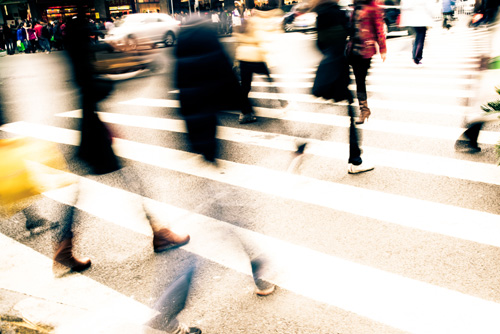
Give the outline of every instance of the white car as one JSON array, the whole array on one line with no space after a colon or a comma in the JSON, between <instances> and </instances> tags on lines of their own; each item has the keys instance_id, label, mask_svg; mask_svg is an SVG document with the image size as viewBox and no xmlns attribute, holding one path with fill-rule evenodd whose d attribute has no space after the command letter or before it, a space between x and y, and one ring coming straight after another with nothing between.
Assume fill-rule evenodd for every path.
<instances>
[{"instance_id":1,"label":"white car","mask_svg":"<svg viewBox=\"0 0 500 334\"><path fill-rule=\"evenodd\" d=\"M159 13L138 13L123 16L121 19L115 22L115 27L110 30L104 38L104 42L110 45L114 50L123 51L128 51L135 50L139 47L146 46L155 47L158 43L163 43L167 46L172 46L175 42L180 29L181 22L174 19L170 15Z\"/></svg>"}]
</instances>

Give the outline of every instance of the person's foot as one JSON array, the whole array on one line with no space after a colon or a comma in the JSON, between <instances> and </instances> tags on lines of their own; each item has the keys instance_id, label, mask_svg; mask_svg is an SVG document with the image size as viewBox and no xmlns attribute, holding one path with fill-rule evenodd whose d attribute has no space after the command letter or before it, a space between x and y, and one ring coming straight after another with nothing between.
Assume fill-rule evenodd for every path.
<instances>
[{"instance_id":1,"label":"person's foot","mask_svg":"<svg viewBox=\"0 0 500 334\"><path fill-rule=\"evenodd\" d=\"M186 325L182 323L178 323L177 327L172 330L167 331L166 333L171 334L201 334L202 332L199 328L195 327L189 327Z\"/></svg>"},{"instance_id":2,"label":"person's foot","mask_svg":"<svg viewBox=\"0 0 500 334\"><path fill-rule=\"evenodd\" d=\"M481 152L481 148L475 142L475 144L468 140L457 140L455 143L455 150L461 152L472 153L472 154Z\"/></svg>"},{"instance_id":3,"label":"person's foot","mask_svg":"<svg viewBox=\"0 0 500 334\"><path fill-rule=\"evenodd\" d=\"M257 121L257 118L254 113L249 113L251 114L240 114L239 119L239 123L241 124L245 124L252 123Z\"/></svg>"},{"instance_id":4,"label":"person's foot","mask_svg":"<svg viewBox=\"0 0 500 334\"><path fill-rule=\"evenodd\" d=\"M259 296L267 296L271 294L275 291L276 285L266 280L263 275L264 273L263 267L266 265L265 261L259 258L257 258L251 261L252 272L254 281L256 286L255 293Z\"/></svg>"},{"instance_id":5,"label":"person's foot","mask_svg":"<svg viewBox=\"0 0 500 334\"><path fill-rule=\"evenodd\" d=\"M359 165L355 165L351 163L348 166L348 173L351 174L357 174L373 170L375 168L374 165L366 164L368 163L363 163Z\"/></svg>"},{"instance_id":6,"label":"person's foot","mask_svg":"<svg viewBox=\"0 0 500 334\"><path fill-rule=\"evenodd\" d=\"M60 267L63 266L68 268L73 271L79 272L83 271L87 269L91 266L91 261L89 258L85 258L79 259L75 258L72 251L73 247L72 242L72 238L64 240L58 244L54 257L53 267L53 271L55 272L59 271Z\"/></svg>"},{"instance_id":7,"label":"person's foot","mask_svg":"<svg viewBox=\"0 0 500 334\"><path fill-rule=\"evenodd\" d=\"M190 235L179 235L173 232L167 228L163 228L154 232L153 241L154 251L158 253L171 249L180 247L186 244L190 241Z\"/></svg>"}]
</instances>

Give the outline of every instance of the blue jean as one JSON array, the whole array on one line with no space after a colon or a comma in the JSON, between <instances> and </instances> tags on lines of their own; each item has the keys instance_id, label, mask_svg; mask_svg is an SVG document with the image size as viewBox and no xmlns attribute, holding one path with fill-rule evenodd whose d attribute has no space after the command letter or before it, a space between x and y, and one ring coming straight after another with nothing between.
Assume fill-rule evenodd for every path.
<instances>
[{"instance_id":1,"label":"blue jean","mask_svg":"<svg viewBox=\"0 0 500 334\"><path fill-rule=\"evenodd\" d=\"M417 64L421 61L423 53L424 43L425 40L427 27L414 27L415 33L416 34L413 46L413 50L412 55L414 62Z\"/></svg>"},{"instance_id":2,"label":"blue jean","mask_svg":"<svg viewBox=\"0 0 500 334\"><path fill-rule=\"evenodd\" d=\"M40 47L43 51L49 51L50 53L51 49L50 44L48 39L43 37L40 37L38 40Z\"/></svg>"}]
</instances>

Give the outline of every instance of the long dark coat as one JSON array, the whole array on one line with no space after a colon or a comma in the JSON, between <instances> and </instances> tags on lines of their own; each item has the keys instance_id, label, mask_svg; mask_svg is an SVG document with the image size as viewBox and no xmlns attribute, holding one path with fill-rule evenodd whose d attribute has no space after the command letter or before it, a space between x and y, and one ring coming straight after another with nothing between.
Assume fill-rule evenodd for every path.
<instances>
[{"instance_id":1,"label":"long dark coat","mask_svg":"<svg viewBox=\"0 0 500 334\"><path fill-rule=\"evenodd\" d=\"M204 19L193 19L182 27L177 42L176 53L177 59L175 76L179 94L181 113L185 120L188 132L188 137L192 150L196 153L203 154L207 160L214 161L216 152L216 140L217 112L223 110L241 110L242 92L238 81L232 69L232 64L218 39L217 34L210 22Z\"/></svg>"},{"instance_id":2,"label":"long dark coat","mask_svg":"<svg viewBox=\"0 0 500 334\"><path fill-rule=\"evenodd\" d=\"M317 22L318 38L317 43L318 47L324 56L317 70L312 92L315 96L336 101L340 101L347 100L352 103L352 94L348 88L350 83L349 66L345 53L346 44L348 33L348 18L336 3L332 2L327 2L318 6L314 9L317 14Z\"/></svg>"}]
</instances>

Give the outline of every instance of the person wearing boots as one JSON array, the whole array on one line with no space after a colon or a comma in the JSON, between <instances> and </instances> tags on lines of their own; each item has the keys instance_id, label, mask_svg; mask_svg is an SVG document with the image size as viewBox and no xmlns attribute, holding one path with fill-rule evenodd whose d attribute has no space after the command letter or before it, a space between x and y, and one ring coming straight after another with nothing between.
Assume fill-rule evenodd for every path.
<instances>
[{"instance_id":1,"label":"person wearing boots","mask_svg":"<svg viewBox=\"0 0 500 334\"><path fill-rule=\"evenodd\" d=\"M386 58L386 39L384 31L384 23L382 9L372 0L354 0L354 9L351 15L350 26L351 31L349 42L347 48L348 59L354 73L356 84L356 90L360 111L360 116L356 124L362 124L368 119L371 114L367 101L366 80L372 57L377 53L377 44L383 62Z\"/></svg>"},{"instance_id":2,"label":"person wearing boots","mask_svg":"<svg viewBox=\"0 0 500 334\"><path fill-rule=\"evenodd\" d=\"M336 102L347 100L348 104L347 106L350 119L349 136L349 147L348 174L356 174L373 170L374 166L362 161L358 134L354 120L353 96L349 88L350 83L349 64L345 53L348 33L348 19L343 11L338 4L338 0L314 0L312 10L317 13L317 29L318 33L317 46L324 56L318 67L312 90L312 95ZM296 154L300 154L303 147L299 146Z\"/></svg>"},{"instance_id":3,"label":"person wearing boots","mask_svg":"<svg viewBox=\"0 0 500 334\"><path fill-rule=\"evenodd\" d=\"M111 91L112 87L96 80L91 60L94 59L90 35L92 31L85 13L84 8L79 6L77 17L67 22L64 48L67 52L70 66L72 70L74 80L80 92L80 100L82 112L81 133L81 141L78 151L78 157L80 162L89 169L90 174L101 175L118 172L127 186L135 187L139 195L143 196L143 188L137 175L126 172L114 152L111 143L111 134L96 113L98 103L104 99ZM61 266L66 267L74 271L82 271L90 267L92 261L88 258L76 258L73 253L73 226L76 207L65 204L63 212L62 226L56 238L53 269L56 273ZM144 208L145 213L153 231L153 248L156 253L161 252L187 244L190 239L190 235L178 235L169 229L163 226ZM74 201L78 201L78 191Z\"/></svg>"}]
</instances>

